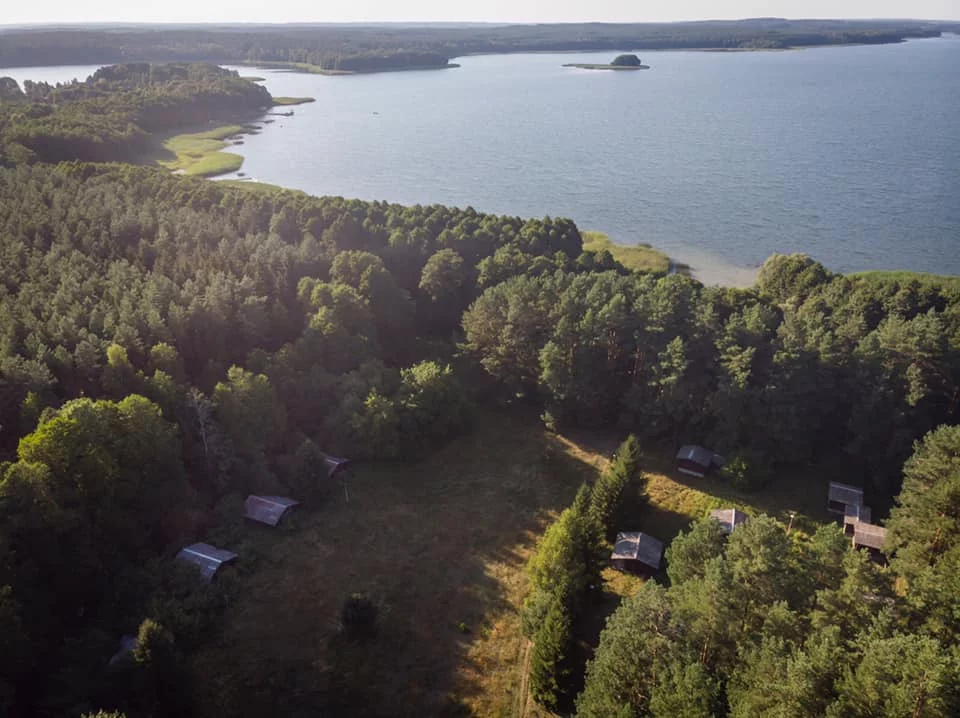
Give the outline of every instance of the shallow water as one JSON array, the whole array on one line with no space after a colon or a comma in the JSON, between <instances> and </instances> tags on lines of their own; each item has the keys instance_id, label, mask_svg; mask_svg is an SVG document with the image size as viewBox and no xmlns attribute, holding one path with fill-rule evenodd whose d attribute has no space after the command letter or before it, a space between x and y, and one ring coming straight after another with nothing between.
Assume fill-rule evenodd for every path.
<instances>
[{"instance_id":1,"label":"shallow water","mask_svg":"<svg viewBox=\"0 0 960 718\"><path fill-rule=\"evenodd\" d=\"M564 62L609 62L610 53L479 56L458 59L461 69L339 77L240 68L242 73L262 75L273 95L314 96L318 102L297 107L233 150L247 157L242 172L255 179L323 194L411 203L440 203L524 216L560 215L574 218L582 228L605 231L617 242L648 242L688 265L706 282L749 283L758 265L773 252L807 252L836 271L897 268L960 275L960 36L893 45L827 48L787 52L727 53L681 52L640 53L652 70L627 73L562 68ZM45 77L22 70L0 72L18 78L51 79L59 68L43 68ZM94 68L69 68L82 77Z\"/></svg>"}]
</instances>

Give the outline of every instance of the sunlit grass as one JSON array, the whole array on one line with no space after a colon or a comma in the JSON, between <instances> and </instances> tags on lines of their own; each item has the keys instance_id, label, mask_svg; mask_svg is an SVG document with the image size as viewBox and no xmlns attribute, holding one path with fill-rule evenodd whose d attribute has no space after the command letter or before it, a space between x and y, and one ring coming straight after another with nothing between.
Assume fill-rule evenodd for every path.
<instances>
[{"instance_id":1,"label":"sunlit grass","mask_svg":"<svg viewBox=\"0 0 960 718\"><path fill-rule=\"evenodd\" d=\"M243 163L243 157L237 154L220 151L228 145L223 140L244 131L242 126L230 125L203 132L178 135L170 138L163 142L164 149L176 156L173 160L159 160L159 164L169 169L191 175L204 176L214 176L239 170Z\"/></svg>"},{"instance_id":2,"label":"sunlit grass","mask_svg":"<svg viewBox=\"0 0 960 718\"><path fill-rule=\"evenodd\" d=\"M667 274L670 268L670 258L664 253L653 248L649 244L629 245L621 245L613 243L607 235L601 232L593 231L581 231L584 242L583 247L584 251L593 251L608 250L613 257L627 268L635 271L659 274Z\"/></svg>"}]
</instances>

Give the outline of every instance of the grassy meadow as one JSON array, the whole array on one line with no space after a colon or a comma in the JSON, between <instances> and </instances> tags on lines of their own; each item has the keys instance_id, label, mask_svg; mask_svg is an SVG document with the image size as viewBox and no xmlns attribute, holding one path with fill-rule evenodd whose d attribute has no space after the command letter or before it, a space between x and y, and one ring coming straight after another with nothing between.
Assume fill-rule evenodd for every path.
<instances>
[{"instance_id":1,"label":"grassy meadow","mask_svg":"<svg viewBox=\"0 0 960 718\"><path fill-rule=\"evenodd\" d=\"M581 231L584 243L584 250L596 252L602 250L608 250L616 260L631 270L665 275L669 272L671 264L670 258L665 254L647 244L631 245L620 245L613 243L607 235L601 232L591 231Z\"/></svg>"},{"instance_id":2,"label":"grassy meadow","mask_svg":"<svg viewBox=\"0 0 960 718\"><path fill-rule=\"evenodd\" d=\"M309 97L273 97L273 102L274 106L289 106L306 104L316 102L315 98Z\"/></svg>"},{"instance_id":3,"label":"grassy meadow","mask_svg":"<svg viewBox=\"0 0 960 718\"><path fill-rule=\"evenodd\" d=\"M174 171L180 171L184 174L202 176L214 176L240 170L244 158L236 154L222 151L227 145L225 139L244 131L244 127L237 125L229 125L202 132L176 135L163 141L162 145L167 154L173 154L173 159L159 159L158 164Z\"/></svg>"},{"instance_id":4,"label":"grassy meadow","mask_svg":"<svg viewBox=\"0 0 960 718\"><path fill-rule=\"evenodd\" d=\"M236 524L234 538L224 541L241 554L236 597L226 613L223 630L194 658L196 673L208 679L197 693L205 716L306 715L312 705L327 705L333 715L417 715L548 716L527 697L526 679L529 645L520 630L520 606L529 586L525 567L544 528L569 504L581 481L594 481L617 445L617 438L607 435L557 436L546 431L535 418L503 414L481 416L474 430L418 464L377 463L357 465L347 483L348 503L338 482L322 505L290 517L279 529ZM677 474L667 453L648 456L646 485L635 487L639 500L628 530L643 530L666 541L713 507L734 506L784 517L797 510L797 527L823 519L821 492L811 492L800 476L787 477L759 495L740 495L711 479L697 480ZM338 631L339 610L344 599L354 591L369 594L379 606L379 632L366 642L350 643ZM580 628L584 658L589 655L605 619L623 596L635 592L641 580L608 569L588 625Z\"/></svg>"}]
</instances>

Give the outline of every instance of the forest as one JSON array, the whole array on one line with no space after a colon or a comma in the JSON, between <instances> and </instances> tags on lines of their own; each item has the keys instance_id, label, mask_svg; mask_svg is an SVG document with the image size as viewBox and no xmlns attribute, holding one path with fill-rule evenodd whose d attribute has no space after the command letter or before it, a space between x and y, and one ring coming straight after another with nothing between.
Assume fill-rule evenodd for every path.
<instances>
[{"instance_id":1,"label":"forest","mask_svg":"<svg viewBox=\"0 0 960 718\"><path fill-rule=\"evenodd\" d=\"M271 106L273 99L264 87L240 78L238 73L207 64L166 64L129 63L101 68L85 81L53 85L26 80L23 88L10 78L0 78L0 166L71 160L98 161L134 161L151 149L151 135L179 128L202 125L218 118L235 118L244 114L254 114Z\"/></svg>"},{"instance_id":2,"label":"forest","mask_svg":"<svg viewBox=\"0 0 960 718\"><path fill-rule=\"evenodd\" d=\"M415 462L467 431L484 405L538 414L549 430L596 429L632 435L609 470L579 496L541 540L523 625L535 642L530 691L544 705L588 715L951 716L957 711L956 545L960 539L960 439L954 427L960 402L960 284L947 279L842 277L803 255L771 256L751 289L707 287L688 277L630 272L605 251L585 252L577 225L563 218L524 219L440 206L410 207L208 182L129 165L67 162L0 168L0 620L0 713L19 716L70 715L120 709L130 716L190 716L188 656L215 628L230 595L230 576L208 585L170 558L184 542L215 535L224 516L248 493L293 494L310 505L325 501L318 475L326 452L361 460ZM782 468L840 464L880 517L891 507L892 567L880 570L852 551L836 527L797 538L763 517L724 541L711 523L696 524L669 547L665 582L649 581L608 621L578 699L564 658L572 622L597 569L624 486L643 470L642 452L702 441L735 460L744 491L774 485ZM107 669L121 634L139 636L132 655Z\"/></svg>"},{"instance_id":3,"label":"forest","mask_svg":"<svg viewBox=\"0 0 960 718\"><path fill-rule=\"evenodd\" d=\"M142 27L38 29L12 28L0 34L0 67L72 64L102 64L136 62L304 63L328 70L359 72L447 66L450 58L470 54L551 51L610 51L684 49L784 48L817 45L896 43L908 38L933 37L960 27L955 23L925 21L756 19L752 20L633 24L569 24L442 26L371 25L363 26L310 25L258 26Z\"/></svg>"}]
</instances>

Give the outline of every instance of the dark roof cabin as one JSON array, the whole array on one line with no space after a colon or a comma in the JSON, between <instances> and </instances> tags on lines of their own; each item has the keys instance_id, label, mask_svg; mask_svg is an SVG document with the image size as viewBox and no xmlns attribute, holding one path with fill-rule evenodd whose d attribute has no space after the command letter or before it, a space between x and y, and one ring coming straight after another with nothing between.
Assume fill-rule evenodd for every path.
<instances>
[{"instance_id":1,"label":"dark roof cabin","mask_svg":"<svg viewBox=\"0 0 960 718\"><path fill-rule=\"evenodd\" d=\"M747 514L734 508L727 509L716 509L710 512L710 517L719 522L725 534L730 534L738 526L747 522L749 518Z\"/></svg>"},{"instance_id":2,"label":"dark roof cabin","mask_svg":"<svg viewBox=\"0 0 960 718\"><path fill-rule=\"evenodd\" d=\"M650 572L659 570L664 549L664 544L660 541L641 532L621 532L617 534L615 546L611 556L611 561L616 568L626 571L643 571Z\"/></svg>"},{"instance_id":3,"label":"dark roof cabin","mask_svg":"<svg viewBox=\"0 0 960 718\"><path fill-rule=\"evenodd\" d=\"M250 495L245 502L245 517L249 519L275 527L289 510L300 503L290 498L275 496L266 496Z\"/></svg>"},{"instance_id":4,"label":"dark roof cabin","mask_svg":"<svg viewBox=\"0 0 960 718\"><path fill-rule=\"evenodd\" d=\"M862 489L849 485L837 482L830 482L828 489L828 510L833 513L845 516L849 507L854 506L863 506L864 502L864 493Z\"/></svg>"},{"instance_id":5,"label":"dark roof cabin","mask_svg":"<svg viewBox=\"0 0 960 718\"><path fill-rule=\"evenodd\" d=\"M720 466L723 462L722 457L703 447L695 445L686 445L681 447L676 456L678 470L682 473L700 478L704 478L707 472L714 466Z\"/></svg>"},{"instance_id":6,"label":"dark roof cabin","mask_svg":"<svg viewBox=\"0 0 960 718\"><path fill-rule=\"evenodd\" d=\"M328 478L332 478L339 472L346 469L351 464L351 460L344 458L340 458L325 454L324 455L323 463L327 471Z\"/></svg>"},{"instance_id":7,"label":"dark roof cabin","mask_svg":"<svg viewBox=\"0 0 960 718\"><path fill-rule=\"evenodd\" d=\"M878 525L862 522L858 522L855 527L852 539L852 544L854 549L867 549L873 559L878 562L885 563L886 559L883 552L886 539L887 529Z\"/></svg>"},{"instance_id":8,"label":"dark roof cabin","mask_svg":"<svg viewBox=\"0 0 960 718\"><path fill-rule=\"evenodd\" d=\"M222 565L233 561L239 556L235 553L217 548L206 543L198 542L182 549L177 555L178 559L192 563L198 566L202 577L206 580L211 580Z\"/></svg>"}]
</instances>

